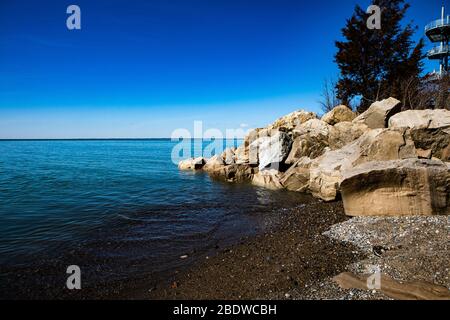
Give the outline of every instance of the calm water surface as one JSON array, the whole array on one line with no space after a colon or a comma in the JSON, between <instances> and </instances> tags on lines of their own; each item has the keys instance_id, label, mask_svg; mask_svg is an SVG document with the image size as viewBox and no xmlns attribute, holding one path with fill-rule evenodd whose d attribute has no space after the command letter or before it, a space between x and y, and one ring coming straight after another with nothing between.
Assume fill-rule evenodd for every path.
<instances>
[{"instance_id":1,"label":"calm water surface","mask_svg":"<svg viewBox=\"0 0 450 320\"><path fill-rule=\"evenodd\" d=\"M84 292L89 295L113 295L127 289L125 285L146 284L169 275L215 248L238 241L241 237L252 234L262 227L266 215L275 214L283 208L299 204L298 196L284 192L273 192L247 185L237 185L213 181L204 173L180 172L171 161L171 152L176 143L168 140L93 140L89 141L0 141L0 288L0 297L65 297L66 267L73 264L81 267ZM183 254L189 254L189 259L179 259Z\"/></svg>"}]
</instances>

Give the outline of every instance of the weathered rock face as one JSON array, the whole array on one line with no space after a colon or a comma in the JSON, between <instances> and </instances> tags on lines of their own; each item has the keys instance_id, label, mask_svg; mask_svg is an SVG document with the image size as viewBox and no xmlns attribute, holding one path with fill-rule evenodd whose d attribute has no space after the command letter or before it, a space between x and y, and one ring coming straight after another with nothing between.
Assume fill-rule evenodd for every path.
<instances>
[{"instance_id":1,"label":"weathered rock face","mask_svg":"<svg viewBox=\"0 0 450 320\"><path fill-rule=\"evenodd\" d=\"M366 163L346 171L340 186L345 209L347 215L356 216L362 215L366 216L375 215L419 215L450 214L450 173L447 165L440 161L415 159L405 159L407 160L377 161Z\"/></svg>"},{"instance_id":2,"label":"weathered rock face","mask_svg":"<svg viewBox=\"0 0 450 320\"><path fill-rule=\"evenodd\" d=\"M268 129L282 129L282 128L288 131L290 131L294 129L294 128L311 119L315 119L318 117L315 113L302 110L298 111L296 111L291 113L276 120L273 124L268 127Z\"/></svg>"},{"instance_id":3,"label":"weathered rock face","mask_svg":"<svg viewBox=\"0 0 450 320\"><path fill-rule=\"evenodd\" d=\"M250 145L250 149L257 148L258 159L259 165L259 169L261 170L271 165L271 168L275 168L286 159L289 153L291 145L291 139L288 134L280 131L276 132L271 134L271 136L259 138Z\"/></svg>"},{"instance_id":4,"label":"weathered rock face","mask_svg":"<svg viewBox=\"0 0 450 320\"><path fill-rule=\"evenodd\" d=\"M202 169L206 162L206 161L203 157L199 157L197 158L187 159L179 162L178 166L180 170L198 170Z\"/></svg>"},{"instance_id":5,"label":"weathered rock face","mask_svg":"<svg viewBox=\"0 0 450 320\"><path fill-rule=\"evenodd\" d=\"M450 130L436 129L428 130L430 129L420 129L416 130L412 129L411 132L411 137L415 144L416 148L423 150L425 154L429 153L428 158L435 157L440 159L444 161L450 161Z\"/></svg>"},{"instance_id":6,"label":"weathered rock face","mask_svg":"<svg viewBox=\"0 0 450 320\"><path fill-rule=\"evenodd\" d=\"M330 126L324 121L317 119L311 119L296 128L293 132L294 140L292 148L286 161L286 164L292 164L301 158L306 156L313 159L318 157L323 154L328 146L328 137L331 126Z\"/></svg>"},{"instance_id":7,"label":"weathered rock face","mask_svg":"<svg viewBox=\"0 0 450 320\"><path fill-rule=\"evenodd\" d=\"M353 120L353 122L358 123L363 123L367 125L370 129L383 128L387 128L390 117L401 111L401 105L400 101L394 98L389 98L384 100L375 102L363 113Z\"/></svg>"},{"instance_id":8,"label":"weathered rock face","mask_svg":"<svg viewBox=\"0 0 450 320\"><path fill-rule=\"evenodd\" d=\"M389 128L409 128L411 133L411 137L417 149L421 150L420 153L421 157L425 157L429 158L434 157L438 158L444 161L450 160L450 111L446 110L410 110L394 115L389 121Z\"/></svg>"},{"instance_id":9,"label":"weathered rock face","mask_svg":"<svg viewBox=\"0 0 450 320\"><path fill-rule=\"evenodd\" d=\"M339 193L339 187L342 177L341 169L352 166L352 162L357 159L359 149L356 142L341 149L333 151L328 151L323 155L315 160L311 163L310 172L309 191L316 197L320 198L325 201L332 201L336 199Z\"/></svg>"},{"instance_id":10,"label":"weathered rock face","mask_svg":"<svg viewBox=\"0 0 450 320\"><path fill-rule=\"evenodd\" d=\"M245 141L244 139L244 143L237 148L235 152L235 160L236 164L247 164L249 163L248 148L245 147Z\"/></svg>"},{"instance_id":11,"label":"weathered rock face","mask_svg":"<svg viewBox=\"0 0 450 320\"><path fill-rule=\"evenodd\" d=\"M236 149L235 154L235 162L238 164L246 164L257 165L258 163L257 149L251 147L252 143L259 138L259 132L264 129L255 129L248 133L244 139L243 144Z\"/></svg>"},{"instance_id":12,"label":"weathered rock face","mask_svg":"<svg viewBox=\"0 0 450 320\"><path fill-rule=\"evenodd\" d=\"M223 159L224 164L230 165L235 163L236 156L235 155L236 149L234 148L227 148L221 155L222 161Z\"/></svg>"},{"instance_id":13,"label":"weathered rock face","mask_svg":"<svg viewBox=\"0 0 450 320\"><path fill-rule=\"evenodd\" d=\"M359 153L357 158L352 163L353 166L370 161L391 160L413 158L417 158L417 155L415 147L408 130L404 129L376 129L368 132L359 138L357 141L359 148Z\"/></svg>"},{"instance_id":14,"label":"weathered rock face","mask_svg":"<svg viewBox=\"0 0 450 320\"><path fill-rule=\"evenodd\" d=\"M352 142L356 140L366 132L370 130L366 124L362 123L355 123L344 121L345 122L340 122L330 128L329 136L328 139L329 147L333 150L339 149Z\"/></svg>"},{"instance_id":15,"label":"weathered rock face","mask_svg":"<svg viewBox=\"0 0 450 320\"><path fill-rule=\"evenodd\" d=\"M258 168L255 168L248 165L242 165L232 164L230 165L225 165L208 172L211 177L215 179L228 181L231 182L240 182L251 181L254 174L258 173Z\"/></svg>"},{"instance_id":16,"label":"weathered rock face","mask_svg":"<svg viewBox=\"0 0 450 320\"><path fill-rule=\"evenodd\" d=\"M342 195L347 214L354 215L450 214L450 111L440 110L409 111L398 113L400 102L392 98L375 103L364 113L350 122L355 115L343 105L336 108L320 120L312 113L301 111L282 117L269 127L252 130L239 148L231 148L208 160L201 158L184 160L179 163L180 170L204 170L213 178L234 182L250 182L255 185L271 189L285 189L297 192L307 192L325 201L332 201Z\"/></svg>"},{"instance_id":17,"label":"weathered rock face","mask_svg":"<svg viewBox=\"0 0 450 320\"><path fill-rule=\"evenodd\" d=\"M278 171L274 170L263 170L254 175L252 180L252 184L268 189L275 190L283 189L283 185L281 184L280 179L281 174Z\"/></svg>"},{"instance_id":18,"label":"weathered rock face","mask_svg":"<svg viewBox=\"0 0 450 320\"><path fill-rule=\"evenodd\" d=\"M306 192L309 190L310 172L311 159L307 157L304 157L300 159L285 172L282 176L280 180L282 186L288 190L298 192Z\"/></svg>"},{"instance_id":19,"label":"weathered rock face","mask_svg":"<svg viewBox=\"0 0 450 320\"><path fill-rule=\"evenodd\" d=\"M205 165L203 166L203 170L208 172L213 170L218 169L225 165L225 161L223 159L222 155L216 155L207 160Z\"/></svg>"},{"instance_id":20,"label":"weathered rock face","mask_svg":"<svg viewBox=\"0 0 450 320\"><path fill-rule=\"evenodd\" d=\"M325 122L321 120L317 119L311 119L300 125L296 127L293 131L293 136L296 137L307 135L314 136L328 136L331 126L329 125Z\"/></svg>"},{"instance_id":21,"label":"weathered rock face","mask_svg":"<svg viewBox=\"0 0 450 320\"><path fill-rule=\"evenodd\" d=\"M311 136L307 135L296 138L293 143L292 148L285 163L290 165L294 163L303 157L311 157L312 159L316 158L320 156L325 152L328 145L328 141L326 137L320 136Z\"/></svg>"},{"instance_id":22,"label":"weathered rock face","mask_svg":"<svg viewBox=\"0 0 450 320\"><path fill-rule=\"evenodd\" d=\"M435 110L410 110L399 113L393 116L389 121L389 128L408 128L417 130L418 129L441 129L450 128L450 111L442 109Z\"/></svg>"},{"instance_id":23,"label":"weathered rock face","mask_svg":"<svg viewBox=\"0 0 450 320\"><path fill-rule=\"evenodd\" d=\"M330 125L334 125L341 122L348 121L350 122L356 118L356 115L351 109L344 105L341 105L334 108L323 116L322 120Z\"/></svg>"},{"instance_id":24,"label":"weathered rock face","mask_svg":"<svg viewBox=\"0 0 450 320\"><path fill-rule=\"evenodd\" d=\"M407 130L403 129L398 130L382 129L375 129L367 132L355 141L338 150L328 151L323 155L312 162L310 170L310 184L309 188L313 195L327 201L335 200L339 192L339 187L343 177L343 171L350 169L356 165L371 161L392 160L410 158L418 158L412 140L409 138Z\"/></svg>"}]
</instances>

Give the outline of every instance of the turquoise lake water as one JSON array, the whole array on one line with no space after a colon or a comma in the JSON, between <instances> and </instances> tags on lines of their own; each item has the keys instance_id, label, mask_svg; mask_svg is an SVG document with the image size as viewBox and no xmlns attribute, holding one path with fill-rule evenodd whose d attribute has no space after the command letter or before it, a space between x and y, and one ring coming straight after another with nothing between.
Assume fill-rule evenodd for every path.
<instances>
[{"instance_id":1,"label":"turquoise lake water","mask_svg":"<svg viewBox=\"0 0 450 320\"><path fill-rule=\"evenodd\" d=\"M2 297L58 297L64 290L67 265L79 265L83 274L83 286L92 292L121 291L120 284L126 281L155 281L191 263L214 248L239 241L242 236L254 234L261 226L264 216L296 203L297 198L289 193L272 192L245 184L235 184L213 181L205 173L181 172L171 160L171 153L177 142L166 140L56 140L52 141L0 141L0 284ZM226 141L224 145L235 145L240 142ZM183 254L189 254L189 259L179 259Z\"/></svg>"}]
</instances>

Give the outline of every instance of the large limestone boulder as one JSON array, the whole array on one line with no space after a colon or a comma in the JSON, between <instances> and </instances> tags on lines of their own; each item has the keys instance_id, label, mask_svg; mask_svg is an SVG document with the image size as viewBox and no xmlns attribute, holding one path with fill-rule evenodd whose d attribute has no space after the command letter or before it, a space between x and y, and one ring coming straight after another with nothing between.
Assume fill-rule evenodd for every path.
<instances>
[{"instance_id":1,"label":"large limestone boulder","mask_svg":"<svg viewBox=\"0 0 450 320\"><path fill-rule=\"evenodd\" d=\"M206 162L206 160L202 157L196 157L198 158L193 158L180 161L178 165L179 169L182 170L198 170L202 169Z\"/></svg>"},{"instance_id":2,"label":"large limestone boulder","mask_svg":"<svg viewBox=\"0 0 450 320\"><path fill-rule=\"evenodd\" d=\"M244 165L233 164L229 165L225 165L220 167L215 168L214 170L208 171L209 175L214 179L223 180L230 182L240 182L251 181L254 174L258 173L258 168L253 167L249 165Z\"/></svg>"},{"instance_id":3,"label":"large limestone boulder","mask_svg":"<svg viewBox=\"0 0 450 320\"><path fill-rule=\"evenodd\" d=\"M276 190L283 189L283 186L280 181L281 174L279 171L273 170L263 170L253 175L252 182L252 184L258 186L263 187L267 189Z\"/></svg>"},{"instance_id":4,"label":"large limestone boulder","mask_svg":"<svg viewBox=\"0 0 450 320\"><path fill-rule=\"evenodd\" d=\"M371 130L366 124L362 123L356 123L346 121L340 122L335 125L330 127L329 135L328 140L329 147L333 150L339 149L350 143L354 141L368 131Z\"/></svg>"},{"instance_id":5,"label":"large limestone boulder","mask_svg":"<svg viewBox=\"0 0 450 320\"><path fill-rule=\"evenodd\" d=\"M293 164L301 158L306 156L313 159L322 155L328 146L328 138L331 126L319 119L311 119L297 127L293 132L294 140L292 148L286 161L286 164Z\"/></svg>"},{"instance_id":6,"label":"large limestone boulder","mask_svg":"<svg viewBox=\"0 0 450 320\"><path fill-rule=\"evenodd\" d=\"M311 119L300 125L296 127L293 131L293 136L296 137L302 136L307 134L313 136L328 136L331 126L329 125L325 122L321 120L317 119Z\"/></svg>"},{"instance_id":7,"label":"large limestone boulder","mask_svg":"<svg viewBox=\"0 0 450 320\"><path fill-rule=\"evenodd\" d=\"M358 123L363 123L367 125L370 129L381 128L387 128L390 117L401 111L401 102L393 97L387 99L373 103L366 111L353 120L353 122Z\"/></svg>"},{"instance_id":8,"label":"large limestone boulder","mask_svg":"<svg viewBox=\"0 0 450 320\"><path fill-rule=\"evenodd\" d=\"M416 147L420 152L421 157L426 158L436 157L444 161L450 161L450 111L441 109L437 110L410 110L396 114L389 121L389 128L409 128L411 133L412 140L414 141Z\"/></svg>"},{"instance_id":9,"label":"large limestone boulder","mask_svg":"<svg viewBox=\"0 0 450 320\"><path fill-rule=\"evenodd\" d=\"M286 164L290 165L294 163L304 156L309 157L313 159L318 157L322 155L326 150L328 146L328 141L326 137L320 136L312 136L307 135L295 138L294 143L293 141L291 152L286 160Z\"/></svg>"},{"instance_id":10,"label":"large limestone boulder","mask_svg":"<svg viewBox=\"0 0 450 320\"><path fill-rule=\"evenodd\" d=\"M212 171L220 168L224 166L225 164L225 162L222 155L215 155L206 161L206 163L203 167L203 170L209 172L207 171Z\"/></svg>"},{"instance_id":11,"label":"large limestone boulder","mask_svg":"<svg viewBox=\"0 0 450 320\"><path fill-rule=\"evenodd\" d=\"M259 132L263 130L259 128L251 131L246 135L242 144L236 149L235 154L235 160L236 164L245 164L258 165L257 148L251 147L252 143L260 137Z\"/></svg>"},{"instance_id":12,"label":"large limestone boulder","mask_svg":"<svg viewBox=\"0 0 450 320\"><path fill-rule=\"evenodd\" d=\"M356 142L334 151L327 151L324 155L312 161L310 169L309 191L316 197L326 201L332 201L336 199L339 193L339 186L342 179L342 174L341 170L348 167L349 169L352 165L352 162L357 159L359 152L359 148Z\"/></svg>"},{"instance_id":13,"label":"large limestone boulder","mask_svg":"<svg viewBox=\"0 0 450 320\"><path fill-rule=\"evenodd\" d=\"M312 161L310 169L310 176L309 189L313 195L326 201L330 201L335 200L339 193L340 187L343 177L343 172L365 162L391 160L411 158L417 158L417 153L406 129L393 130L387 129L377 129L368 131L358 139L340 149L327 151L324 155Z\"/></svg>"},{"instance_id":14,"label":"large limestone boulder","mask_svg":"<svg viewBox=\"0 0 450 320\"><path fill-rule=\"evenodd\" d=\"M263 137L259 138L251 144L249 148L253 150L257 150L259 166L259 169L262 170L269 166L274 169L279 168L279 165L284 162L288 155L290 150L291 144L291 139L287 133L279 131L275 131L277 132L272 132L270 136Z\"/></svg>"},{"instance_id":15,"label":"large limestone boulder","mask_svg":"<svg viewBox=\"0 0 450 320\"><path fill-rule=\"evenodd\" d=\"M389 128L404 128L404 127L412 129L450 129L450 110L440 109L432 110L426 109L428 110L410 110L399 113L390 118L389 123Z\"/></svg>"},{"instance_id":16,"label":"large limestone boulder","mask_svg":"<svg viewBox=\"0 0 450 320\"><path fill-rule=\"evenodd\" d=\"M272 124L267 128L270 129L284 129L284 131L292 131L294 128L311 119L315 119L318 117L315 113L302 110L298 111L296 111L289 114L278 119Z\"/></svg>"},{"instance_id":17,"label":"large limestone boulder","mask_svg":"<svg viewBox=\"0 0 450 320\"><path fill-rule=\"evenodd\" d=\"M310 168L312 161L309 157L303 157L290 167L282 176L280 180L282 186L288 190L298 192L306 192L309 190L310 172Z\"/></svg>"},{"instance_id":18,"label":"large limestone boulder","mask_svg":"<svg viewBox=\"0 0 450 320\"><path fill-rule=\"evenodd\" d=\"M390 160L413 158L417 158L417 153L409 131L405 129L377 129L369 131L357 140L357 144L359 148L357 158L352 162L352 166L371 161Z\"/></svg>"},{"instance_id":19,"label":"large limestone boulder","mask_svg":"<svg viewBox=\"0 0 450 320\"><path fill-rule=\"evenodd\" d=\"M350 122L356 118L356 115L351 109L344 105L341 105L334 108L323 116L322 120L330 125L334 125L341 122L348 121Z\"/></svg>"},{"instance_id":20,"label":"large limestone boulder","mask_svg":"<svg viewBox=\"0 0 450 320\"><path fill-rule=\"evenodd\" d=\"M340 186L346 214L352 216L409 215L421 215L450 214L450 171L447 165L440 161L417 159L405 159L407 160L375 161L363 164L346 171Z\"/></svg>"}]
</instances>

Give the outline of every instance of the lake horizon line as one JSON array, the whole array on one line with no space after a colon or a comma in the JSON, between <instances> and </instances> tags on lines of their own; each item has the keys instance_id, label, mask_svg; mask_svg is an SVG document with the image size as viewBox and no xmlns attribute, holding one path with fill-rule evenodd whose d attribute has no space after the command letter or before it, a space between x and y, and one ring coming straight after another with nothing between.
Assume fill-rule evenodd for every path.
<instances>
[{"instance_id":1,"label":"lake horizon line","mask_svg":"<svg viewBox=\"0 0 450 320\"><path fill-rule=\"evenodd\" d=\"M0 138L0 142L11 141L134 141L139 140L146 141L170 141L191 140L199 140L208 141L215 140L217 139L194 138L180 138L176 139L170 138L20 138L4 139ZM222 138L218 140L243 140L243 138L236 138L232 139Z\"/></svg>"}]
</instances>

